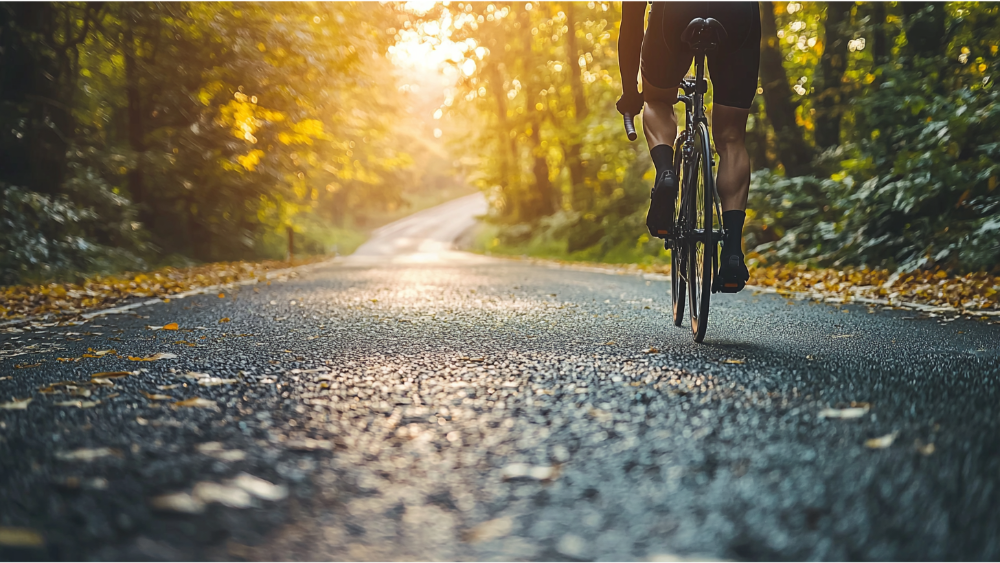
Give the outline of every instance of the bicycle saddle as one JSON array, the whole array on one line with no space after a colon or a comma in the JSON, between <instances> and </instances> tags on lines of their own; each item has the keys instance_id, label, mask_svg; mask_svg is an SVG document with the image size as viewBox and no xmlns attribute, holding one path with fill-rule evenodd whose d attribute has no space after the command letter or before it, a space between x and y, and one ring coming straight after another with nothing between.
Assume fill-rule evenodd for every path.
<instances>
[{"instance_id":1,"label":"bicycle saddle","mask_svg":"<svg viewBox=\"0 0 1000 563\"><path fill-rule=\"evenodd\" d=\"M720 22L713 18L695 18L689 24L681 35L681 40L690 46L694 51L711 52L727 41L728 35L724 27Z\"/></svg>"}]
</instances>

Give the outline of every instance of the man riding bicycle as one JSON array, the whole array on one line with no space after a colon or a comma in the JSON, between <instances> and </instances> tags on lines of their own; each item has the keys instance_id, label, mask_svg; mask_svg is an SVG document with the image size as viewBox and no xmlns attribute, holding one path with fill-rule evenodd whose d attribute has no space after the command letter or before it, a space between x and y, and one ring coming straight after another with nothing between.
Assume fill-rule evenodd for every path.
<instances>
[{"instance_id":1,"label":"man riding bicycle","mask_svg":"<svg viewBox=\"0 0 1000 563\"><path fill-rule=\"evenodd\" d=\"M713 18L724 26L727 38L716 52L708 54L707 60L714 91L712 115L712 131L720 161L716 184L722 207L722 221L727 236L723 239L719 275L723 281L736 282L741 290L749 278L741 246L750 178L750 163L745 144L746 126L750 108L757 89L761 38L758 2L651 2L647 29L642 28L647 3L624 1L622 5L622 19L618 44L623 93L616 106L622 114L637 115L644 107L643 128L655 170L655 176L646 224L652 237L667 238L671 237L678 184L673 167L673 149L678 127L674 106L677 102L678 86L691 66L694 53L681 40L681 34L694 18ZM642 93L636 82L641 65Z\"/></svg>"}]
</instances>

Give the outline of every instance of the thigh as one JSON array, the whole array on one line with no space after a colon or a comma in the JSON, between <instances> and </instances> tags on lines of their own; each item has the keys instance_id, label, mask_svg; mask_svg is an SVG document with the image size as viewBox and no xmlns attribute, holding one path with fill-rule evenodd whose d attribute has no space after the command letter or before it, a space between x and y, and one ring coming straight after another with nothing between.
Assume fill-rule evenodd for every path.
<instances>
[{"instance_id":1,"label":"thigh","mask_svg":"<svg viewBox=\"0 0 1000 563\"><path fill-rule=\"evenodd\" d=\"M692 53L680 45L679 37L665 37L663 19L673 17L668 3L654 2L649 14L647 29L643 40L640 65L644 86L648 84L663 90L676 89L690 68L693 58Z\"/></svg>"},{"instance_id":2,"label":"thigh","mask_svg":"<svg viewBox=\"0 0 1000 563\"><path fill-rule=\"evenodd\" d=\"M750 109L758 87L758 75L760 56L760 24L758 7L754 5L749 30L743 42L732 51L709 55L708 64L714 92L713 103L740 109Z\"/></svg>"},{"instance_id":3,"label":"thigh","mask_svg":"<svg viewBox=\"0 0 1000 563\"><path fill-rule=\"evenodd\" d=\"M670 104L671 106L677 103L678 87L664 88L659 87L653 84L643 75L643 91L643 98L646 103L655 103L660 102Z\"/></svg>"}]
</instances>

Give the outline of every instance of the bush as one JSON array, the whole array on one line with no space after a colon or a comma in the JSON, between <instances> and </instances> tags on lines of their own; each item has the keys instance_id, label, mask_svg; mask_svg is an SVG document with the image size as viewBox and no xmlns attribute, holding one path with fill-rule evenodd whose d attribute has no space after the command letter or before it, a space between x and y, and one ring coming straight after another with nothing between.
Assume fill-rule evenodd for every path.
<instances>
[{"instance_id":1,"label":"bush","mask_svg":"<svg viewBox=\"0 0 1000 563\"><path fill-rule=\"evenodd\" d=\"M1000 158L1000 99L988 78L949 90L943 87L937 70L948 61L930 61L920 68L885 68L880 88L857 100L855 131L865 132L865 136L826 157L835 160L837 171L825 178L815 177L787 178L763 170L752 178L750 207L755 213L747 243L760 253L770 253L783 260L812 261L822 265L852 264L906 270L936 267L960 271L996 270L1000 261L1000 217L1000 193L997 189Z\"/></svg>"}]
</instances>

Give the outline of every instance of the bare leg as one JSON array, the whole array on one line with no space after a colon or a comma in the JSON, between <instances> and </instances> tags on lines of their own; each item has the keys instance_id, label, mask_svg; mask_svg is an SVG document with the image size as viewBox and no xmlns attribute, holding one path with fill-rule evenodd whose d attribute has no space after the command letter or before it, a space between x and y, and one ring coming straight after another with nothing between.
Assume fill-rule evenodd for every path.
<instances>
[{"instance_id":1,"label":"bare leg","mask_svg":"<svg viewBox=\"0 0 1000 563\"><path fill-rule=\"evenodd\" d=\"M652 86L643 77L643 97L646 102L642 116L643 129L649 149L659 145L666 145L672 148L677 135L677 118L673 108L677 101L677 88L669 89L662 89Z\"/></svg>"},{"instance_id":2,"label":"bare leg","mask_svg":"<svg viewBox=\"0 0 1000 563\"><path fill-rule=\"evenodd\" d=\"M750 161L745 142L745 133L749 110L714 104L712 114L712 126L715 145L720 157L720 162L717 177L717 187L721 201L723 211L746 209L750 179Z\"/></svg>"}]
</instances>

